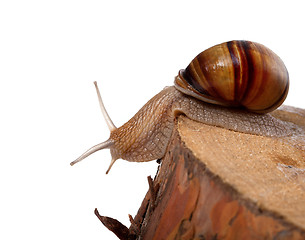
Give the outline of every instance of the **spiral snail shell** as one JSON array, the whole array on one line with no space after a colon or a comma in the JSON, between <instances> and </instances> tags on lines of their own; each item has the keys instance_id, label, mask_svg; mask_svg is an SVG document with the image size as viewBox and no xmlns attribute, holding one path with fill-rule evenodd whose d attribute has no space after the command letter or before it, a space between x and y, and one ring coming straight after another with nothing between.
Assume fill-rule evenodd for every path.
<instances>
[{"instance_id":1,"label":"spiral snail shell","mask_svg":"<svg viewBox=\"0 0 305 240\"><path fill-rule=\"evenodd\" d=\"M251 111L256 112L263 113L272 111L282 104L287 95L289 86L289 76L286 68L283 62L276 54L266 47L260 44L248 41L232 41L220 44L203 51L195 57L185 70L181 70L175 80L175 86L181 91L204 101L225 106L243 107Z\"/></svg>"},{"instance_id":2,"label":"spiral snail shell","mask_svg":"<svg viewBox=\"0 0 305 240\"><path fill-rule=\"evenodd\" d=\"M175 79L175 86L165 88L150 100L126 123L119 128L115 127L104 106L96 82L95 84L102 112L110 131L109 139L89 149L77 159L70 164L73 165L95 152L109 147L112 158L110 165L106 173L108 173L115 161L120 158L130 161L141 162L162 158L164 155L174 128L175 118L181 113L192 119L210 125L221 127L238 132L275 137L286 136L289 132L287 126L267 113L279 107L287 96L289 85L289 79L287 70L281 59L269 49L260 44L247 41L232 41L217 45L206 50L195 57L185 70L180 70L178 75Z\"/></svg>"}]
</instances>

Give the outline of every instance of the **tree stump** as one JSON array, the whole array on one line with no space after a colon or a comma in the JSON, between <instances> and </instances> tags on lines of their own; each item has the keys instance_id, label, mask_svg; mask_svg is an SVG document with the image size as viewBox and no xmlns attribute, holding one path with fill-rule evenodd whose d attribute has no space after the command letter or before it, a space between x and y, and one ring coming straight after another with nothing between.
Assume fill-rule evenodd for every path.
<instances>
[{"instance_id":1,"label":"tree stump","mask_svg":"<svg viewBox=\"0 0 305 240\"><path fill-rule=\"evenodd\" d=\"M193 121L183 116L179 117L166 154L161 162L158 172L153 180L149 178L149 189L136 216L132 218L129 230L118 223L112 231L120 234L119 239L154 239L158 240L167 239L293 239L305 239L305 110L288 107L283 107L274 112L273 116L296 125L296 131L292 136L281 139L240 133L217 127L207 125ZM112 224L108 224L102 221L108 228L118 221L109 219Z\"/></svg>"}]
</instances>

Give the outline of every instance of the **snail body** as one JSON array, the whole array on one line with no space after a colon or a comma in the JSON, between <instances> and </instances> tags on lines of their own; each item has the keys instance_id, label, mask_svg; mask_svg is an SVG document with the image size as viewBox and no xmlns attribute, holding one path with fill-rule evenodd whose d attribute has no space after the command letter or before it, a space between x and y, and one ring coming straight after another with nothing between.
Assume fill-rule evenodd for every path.
<instances>
[{"instance_id":1,"label":"snail body","mask_svg":"<svg viewBox=\"0 0 305 240\"><path fill-rule=\"evenodd\" d=\"M112 160L106 173L108 173L115 161L120 158L128 161L141 162L162 158L164 155L175 124L175 119L178 115L183 114L192 119L203 123L245 133L275 137L287 136L288 131L284 123L266 113L279 107L287 96L289 85L288 73L284 64L278 56L263 45L246 41L233 41L217 45L197 55L185 70L180 70L178 75L175 79L175 86L165 88L150 100L126 123L119 128L115 127L105 109L96 83L95 84L101 107L103 113L111 133L109 139L89 149L77 159L70 164L74 165L96 151L106 148L110 149Z\"/></svg>"}]
</instances>

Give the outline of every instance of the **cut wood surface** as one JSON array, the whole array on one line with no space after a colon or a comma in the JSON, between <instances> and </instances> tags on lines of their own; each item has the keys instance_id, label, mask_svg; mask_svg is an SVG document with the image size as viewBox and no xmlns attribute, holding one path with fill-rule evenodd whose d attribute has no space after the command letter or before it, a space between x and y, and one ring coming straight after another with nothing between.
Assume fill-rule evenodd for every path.
<instances>
[{"instance_id":1,"label":"cut wood surface","mask_svg":"<svg viewBox=\"0 0 305 240\"><path fill-rule=\"evenodd\" d=\"M274 138L241 133L199 123L182 116L178 118L175 130L166 154L156 175L154 180L150 182L150 187L136 216L132 218L128 236L120 239L263 239L305 239L305 110L288 107L283 107L272 114L283 121L291 122L296 125L296 132L285 138Z\"/></svg>"}]
</instances>

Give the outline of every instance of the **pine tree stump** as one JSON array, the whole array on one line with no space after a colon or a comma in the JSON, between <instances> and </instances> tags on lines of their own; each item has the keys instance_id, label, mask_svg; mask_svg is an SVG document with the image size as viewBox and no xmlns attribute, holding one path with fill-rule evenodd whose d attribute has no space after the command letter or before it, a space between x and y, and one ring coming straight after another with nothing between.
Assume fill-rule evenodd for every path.
<instances>
[{"instance_id":1,"label":"pine tree stump","mask_svg":"<svg viewBox=\"0 0 305 240\"><path fill-rule=\"evenodd\" d=\"M154 239L158 240L169 239L305 239L305 110L288 107L284 107L272 113L276 118L294 123L299 128L299 133L284 139L279 139L240 133L196 122L182 116L179 117L167 152L162 160L158 172L153 180L149 178L149 189L136 216L131 218L131 225L129 229L119 224L112 231L116 233L117 229L124 229L125 234L121 235L119 239Z\"/></svg>"}]
</instances>

